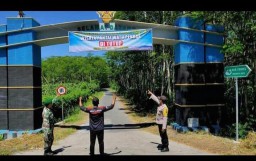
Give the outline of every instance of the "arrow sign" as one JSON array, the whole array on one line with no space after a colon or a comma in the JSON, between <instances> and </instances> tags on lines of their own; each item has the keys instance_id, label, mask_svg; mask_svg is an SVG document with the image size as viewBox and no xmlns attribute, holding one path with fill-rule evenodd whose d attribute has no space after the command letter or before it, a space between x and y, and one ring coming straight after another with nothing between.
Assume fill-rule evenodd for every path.
<instances>
[{"instance_id":1,"label":"arrow sign","mask_svg":"<svg viewBox=\"0 0 256 161\"><path fill-rule=\"evenodd\" d=\"M236 66L226 66L224 70L224 77L227 78L240 78L247 77L251 71L251 70L248 65L240 65Z\"/></svg>"},{"instance_id":2,"label":"arrow sign","mask_svg":"<svg viewBox=\"0 0 256 161\"><path fill-rule=\"evenodd\" d=\"M237 66L226 66L224 70L224 77L229 78L235 78L236 84L236 140L238 143L238 117L239 119L238 113L239 115L238 110L239 112L238 107L238 83L237 78L240 78L247 77L251 71L251 70L248 65L239 65Z\"/></svg>"}]
</instances>

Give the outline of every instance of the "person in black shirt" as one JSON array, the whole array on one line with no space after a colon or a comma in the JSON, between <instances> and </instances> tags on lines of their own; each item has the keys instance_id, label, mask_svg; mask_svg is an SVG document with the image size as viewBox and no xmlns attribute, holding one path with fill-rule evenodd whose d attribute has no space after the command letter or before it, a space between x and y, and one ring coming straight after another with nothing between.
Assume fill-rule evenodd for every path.
<instances>
[{"instance_id":1,"label":"person in black shirt","mask_svg":"<svg viewBox=\"0 0 256 161\"><path fill-rule=\"evenodd\" d=\"M113 103L109 106L98 106L99 102L99 99L96 97L94 97L92 101L93 107L84 107L82 101L82 97L79 97L79 105L81 110L87 113L89 113L89 117L90 135L90 155L94 155L94 153L96 137L97 135L99 146L100 155L104 155L104 112L113 109L114 105L115 105L116 95L113 95L112 102Z\"/></svg>"}]
</instances>

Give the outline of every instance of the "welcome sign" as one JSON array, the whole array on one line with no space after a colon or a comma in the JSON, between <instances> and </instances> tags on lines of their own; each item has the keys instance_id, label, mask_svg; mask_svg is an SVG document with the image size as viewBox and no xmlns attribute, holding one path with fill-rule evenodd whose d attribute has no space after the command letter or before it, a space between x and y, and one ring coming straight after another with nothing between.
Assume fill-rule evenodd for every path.
<instances>
[{"instance_id":1,"label":"welcome sign","mask_svg":"<svg viewBox=\"0 0 256 161\"><path fill-rule=\"evenodd\" d=\"M137 50L141 51L146 50L153 50L153 48L152 29L137 29L139 30L117 31L96 32L84 31L77 31L69 32L69 52L73 52L94 51L122 51Z\"/></svg>"}]
</instances>

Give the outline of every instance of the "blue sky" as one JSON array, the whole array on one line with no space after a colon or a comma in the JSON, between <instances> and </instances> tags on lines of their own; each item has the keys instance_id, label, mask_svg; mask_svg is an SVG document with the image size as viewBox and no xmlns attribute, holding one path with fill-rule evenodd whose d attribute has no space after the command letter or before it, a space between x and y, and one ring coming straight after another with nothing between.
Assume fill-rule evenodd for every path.
<instances>
[{"instance_id":1,"label":"blue sky","mask_svg":"<svg viewBox=\"0 0 256 161\"><path fill-rule=\"evenodd\" d=\"M97 19L101 21L96 11L22 11L25 13L25 17L31 17L35 19L40 25L44 25L60 23L73 21ZM43 46L41 50L42 54L41 56L44 60L45 59L52 56L87 56L88 53L84 52L78 53L69 53L68 50L68 43L66 44L62 44L44 47ZM0 11L0 25L6 24L7 22L7 17L17 17L18 13L18 11ZM100 56L105 52L93 52L92 54L96 56Z\"/></svg>"}]
</instances>

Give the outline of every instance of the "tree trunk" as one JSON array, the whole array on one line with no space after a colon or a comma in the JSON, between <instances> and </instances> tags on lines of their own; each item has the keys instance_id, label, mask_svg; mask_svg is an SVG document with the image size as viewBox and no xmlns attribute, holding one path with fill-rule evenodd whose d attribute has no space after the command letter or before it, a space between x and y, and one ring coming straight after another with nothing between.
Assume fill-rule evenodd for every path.
<instances>
[{"instance_id":1,"label":"tree trunk","mask_svg":"<svg viewBox=\"0 0 256 161\"><path fill-rule=\"evenodd\" d=\"M165 60L163 60L162 72L161 76L162 75L161 89L161 96L163 94L164 90L164 86L165 80L164 82L165 78Z\"/></svg>"},{"instance_id":2,"label":"tree trunk","mask_svg":"<svg viewBox=\"0 0 256 161\"><path fill-rule=\"evenodd\" d=\"M254 92L254 96L256 96L256 59L254 59L254 79L253 86ZM256 104L256 100L254 97L253 109L252 109L255 116L256 114L256 106L255 108Z\"/></svg>"},{"instance_id":3,"label":"tree trunk","mask_svg":"<svg viewBox=\"0 0 256 161\"><path fill-rule=\"evenodd\" d=\"M167 76L167 92L170 99L171 96L171 81L170 66L168 58L166 61Z\"/></svg>"},{"instance_id":4,"label":"tree trunk","mask_svg":"<svg viewBox=\"0 0 256 161\"><path fill-rule=\"evenodd\" d=\"M247 85L247 80L245 80L244 89L244 94L245 92L244 99L245 103L244 103L246 111L245 110L246 114L245 112L246 115L246 118L249 117L250 111L249 107L250 108L249 106L248 108L248 98Z\"/></svg>"}]
</instances>

